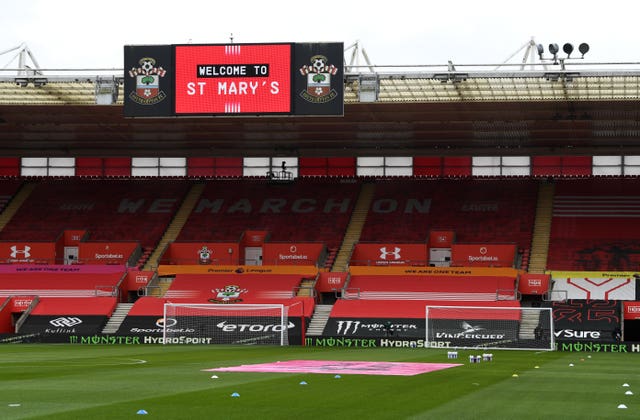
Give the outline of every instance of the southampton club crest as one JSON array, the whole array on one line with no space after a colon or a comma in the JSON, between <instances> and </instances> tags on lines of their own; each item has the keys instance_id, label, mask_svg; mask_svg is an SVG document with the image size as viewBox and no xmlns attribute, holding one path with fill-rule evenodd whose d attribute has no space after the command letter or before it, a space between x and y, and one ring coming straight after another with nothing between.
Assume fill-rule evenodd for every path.
<instances>
[{"instance_id":1,"label":"southampton club crest","mask_svg":"<svg viewBox=\"0 0 640 420\"><path fill-rule=\"evenodd\" d=\"M155 58L145 57L139 60L139 67L135 67L129 70L129 76L136 79L136 89L129 94L129 98L133 101L141 105L153 105L158 103L166 98L165 92L161 90L160 83L161 78L165 77L166 71L161 67L157 67Z\"/></svg>"},{"instance_id":2,"label":"southampton club crest","mask_svg":"<svg viewBox=\"0 0 640 420\"><path fill-rule=\"evenodd\" d=\"M209 302L226 304L243 302L240 297L242 293L245 293L249 290L245 289L241 289L240 286L234 285L228 285L221 289L217 288L212 290L212 292L217 295L213 298L209 299Z\"/></svg>"},{"instance_id":3,"label":"southampton club crest","mask_svg":"<svg viewBox=\"0 0 640 420\"><path fill-rule=\"evenodd\" d=\"M198 259L200 264L210 264L211 262L211 252L206 245L196 252L198 252Z\"/></svg>"},{"instance_id":4,"label":"southampton club crest","mask_svg":"<svg viewBox=\"0 0 640 420\"><path fill-rule=\"evenodd\" d=\"M338 68L333 65L328 63L327 57L320 55L315 55L310 58L310 64L300 67L300 73L307 78L307 87L305 91L300 92L300 96L307 101L313 103L326 103L331 101L336 98L338 94L332 86L332 77L338 73Z\"/></svg>"}]
</instances>

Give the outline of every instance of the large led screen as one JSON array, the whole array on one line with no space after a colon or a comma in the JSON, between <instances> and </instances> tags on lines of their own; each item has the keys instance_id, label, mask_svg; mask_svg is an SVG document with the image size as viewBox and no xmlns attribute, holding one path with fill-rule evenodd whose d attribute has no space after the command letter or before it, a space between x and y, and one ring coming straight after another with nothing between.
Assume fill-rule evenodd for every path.
<instances>
[{"instance_id":1,"label":"large led screen","mask_svg":"<svg viewBox=\"0 0 640 420\"><path fill-rule=\"evenodd\" d=\"M175 45L175 115L196 114L274 114L291 112L291 44L229 44L225 45Z\"/></svg>"}]
</instances>

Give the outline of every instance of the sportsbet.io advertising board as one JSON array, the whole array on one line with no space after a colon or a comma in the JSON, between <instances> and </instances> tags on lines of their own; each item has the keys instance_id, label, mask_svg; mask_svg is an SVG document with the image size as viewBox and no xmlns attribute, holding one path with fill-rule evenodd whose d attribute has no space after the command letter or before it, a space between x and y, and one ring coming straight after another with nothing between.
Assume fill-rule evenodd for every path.
<instances>
[{"instance_id":1,"label":"sportsbet.io advertising board","mask_svg":"<svg viewBox=\"0 0 640 420\"><path fill-rule=\"evenodd\" d=\"M344 88L343 55L343 43L277 43L273 44L141 45L124 47L125 67L125 87L124 117L216 116L301 115L343 115L343 92Z\"/></svg>"}]
</instances>

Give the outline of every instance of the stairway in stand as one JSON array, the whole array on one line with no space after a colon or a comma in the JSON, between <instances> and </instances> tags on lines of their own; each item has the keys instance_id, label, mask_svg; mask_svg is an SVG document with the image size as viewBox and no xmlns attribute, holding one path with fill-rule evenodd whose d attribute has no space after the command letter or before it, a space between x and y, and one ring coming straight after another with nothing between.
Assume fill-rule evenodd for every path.
<instances>
[{"instance_id":1,"label":"stairway in stand","mask_svg":"<svg viewBox=\"0 0 640 420\"><path fill-rule=\"evenodd\" d=\"M314 311L311 321L305 335L309 336L321 336L323 332L325 326L328 321L333 305L316 305Z\"/></svg>"},{"instance_id":2,"label":"stairway in stand","mask_svg":"<svg viewBox=\"0 0 640 420\"><path fill-rule=\"evenodd\" d=\"M103 334L112 334L116 332L126 317L133 305L133 303L119 303L105 326L102 331Z\"/></svg>"},{"instance_id":3,"label":"stairway in stand","mask_svg":"<svg viewBox=\"0 0 640 420\"><path fill-rule=\"evenodd\" d=\"M553 210L554 189L554 184L549 182L542 182L539 187L538 200L531 249L529 264L529 272L539 274L544 273L547 263L549 245Z\"/></svg>"},{"instance_id":4,"label":"stairway in stand","mask_svg":"<svg viewBox=\"0 0 640 420\"><path fill-rule=\"evenodd\" d=\"M371 183L364 183L362 187L348 226L344 236L342 244L338 252L335 262L331 271L336 272L342 272L346 271L350 259L355 245L359 241L375 191L375 184Z\"/></svg>"},{"instance_id":5,"label":"stairway in stand","mask_svg":"<svg viewBox=\"0 0 640 420\"><path fill-rule=\"evenodd\" d=\"M177 238L180 232L184 226L188 218L203 192L205 185L204 183L199 183L192 186L181 206L177 212L169 227L168 227L159 243L145 265L144 270L153 270L158 266L159 260L166 247Z\"/></svg>"}]
</instances>

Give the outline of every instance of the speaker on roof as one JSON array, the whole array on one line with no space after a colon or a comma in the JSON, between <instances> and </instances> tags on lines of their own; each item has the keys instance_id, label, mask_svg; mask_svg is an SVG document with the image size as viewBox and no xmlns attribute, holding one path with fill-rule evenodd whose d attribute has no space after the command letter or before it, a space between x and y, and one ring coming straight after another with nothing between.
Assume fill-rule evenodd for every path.
<instances>
[{"instance_id":1,"label":"speaker on roof","mask_svg":"<svg viewBox=\"0 0 640 420\"><path fill-rule=\"evenodd\" d=\"M578 48L580 53L581 53L583 57L589 50L590 47L589 46L587 43L581 43Z\"/></svg>"},{"instance_id":2,"label":"speaker on roof","mask_svg":"<svg viewBox=\"0 0 640 420\"><path fill-rule=\"evenodd\" d=\"M565 43L563 46L563 51L567 54L567 58L570 56L574 49L573 45L570 43Z\"/></svg>"}]
</instances>

